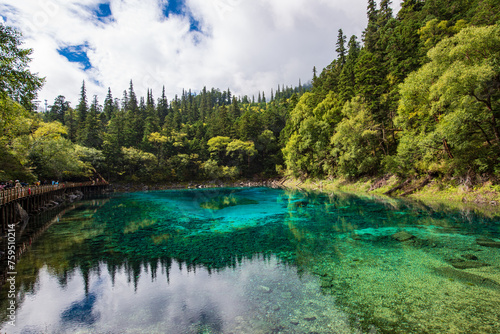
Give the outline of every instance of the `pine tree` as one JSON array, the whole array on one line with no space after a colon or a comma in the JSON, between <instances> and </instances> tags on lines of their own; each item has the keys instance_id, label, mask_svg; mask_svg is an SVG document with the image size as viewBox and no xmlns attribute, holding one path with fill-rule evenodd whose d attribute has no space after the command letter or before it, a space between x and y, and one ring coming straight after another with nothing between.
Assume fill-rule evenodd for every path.
<instances>
[{"instance_id":1,"label":"pine tree","mask_svg":"<svg viewBox=\"0 0 500 334\"><path fill-rule=\"evenodd\" d=\"M149 141L150 134L155 132L159 132L160 128L160 122L158 114L155 109L155 105L152 90L148 89L145 110L145 118L144 133L142 141L143 141L143 148L150 150L152 147Z\"/></svg>"},{"instance_id":2,"label":"pine tree","mask_svg":"<svg viewBox=\"0 0 500 334\"><path fill-rule=\"evenodd\" d=\"M108 122L110 121L115 110L115 106L111 91L110 87L109 89L108 87L108 92L104 102L104 107L103 112L105 116L106 121Z\"/></svg>"},{"instance_id":3,"label":"pine tree","mask_svg":"<svg viewBox=\"0 0 500 334\"><path fill-rule=\"evenodd\" d=\"M64 118L64 123L66 127L68 130L68 138L70 141L75 143L77 139L77 135L78 123L77 113L73 108L69 108L65 113Z\"/></svg>"},{"instance_id":4,"label":"pine tree","mask_svg":"<svg viewBox=\"0 0 500 334\"><path fill-rule=\"evenodd\" d=\"M60 121L63 125L65 121L64 118L66 112L70 107L70 102L66 101L64 96L60 95L54 100L54 102L52 106L51 106L49 111L46 113L45 118L48 121Z\"/></svg>"},{"instance_id":5,"label":"pine tree","mask_svg":"<svg viewBox=\"0 0 500 334\"><path fill-rule=\"evenodd\" d=\"M392 9L390 6L392 4L392 0L381 0L380 4L380 8L379 12L377 25L380 27L384 27L392 17L393 14Z\"/></svg>"},{"instance_id":6,"label":"pine tree","mask_svg":"<svg viewBox=\"0 0 500 334\"><path fill-rule=\"evenodd\" d=\"M142 141L144 133L144 116L140 109L136 94L135 94L132 81L131 79L129 88L128 93L125 97L126 98L125 111L126 111L125 118L126 122L125 133L125 146L132 147L137 147Z\"/></svg>"},{"instance_id":7,"label":"pine tree","mask_svg":"<svg viewBox=\"0 0 500 334\"><path fill-rule=\"evenodd\" d=\"M95 95L85 122L84 138L83 143L85 146L100 149L102 144L101 127L100 119L101 107L98 102L97 96Z\"/></svg>"},{"instance_id":8,"label":"pine tree","mask_svg":"<svg viewBox=\"0 0 500 334\"><path fill-rule=\"evenodd\" d=\"M355 78L355 66L359 55L360 49L359 43L357 42L357 38L354 34L350 39L348 45L348 53L345 64L340 75L339 80L339 94L342 101L346 102L353 98L355 94L355 87L356 83Z\"/></svg>"},{"instance_id":9,"label":"pine tree","mask_svg":"<svg viewBox=\"0 0 500 334\"><path fill-rule=\"evenodd\" d=\"M138 110L138 102L137 97L134 91L133 85L133 81L131 79L128 94L128 98L126 106L126 109L129 110L134 111L134 112Z\"/></svg>"},{"instance_id":10,"label":"pine tree","mask_svg":"<svg viewBox=\"0 0 500 334\"><path fill-rule=\"evenodd\" d=\"M235 119L239 118L241 114L241 110L240 110L238 102L236 98L236 97L233 96L232 102L231 109L232 118Z\"/></svg>"},{"instance_id":11,"label":"pine tree","mask_svg":"<svg viewBox=\"0 0 500 334\"><path fill-rule=\"evenodd\" d=\"M318 79L317 75L317 71L315 65L313 68L313 78L312 80L313 88L316 88Z\"/></svg>"},{"instance_id":12,"label":"pine tree","mask_svg":"<svg viewBox=\"0 0 500 334\"><path fill-rule=\"evenodd\" d=\"M166 96L165 87L166 86L163 86L161 98L158 101L157 108L157 112L159 120L160 124L159 122L160 127L162 127L165 121L165 117L167 116L169 110L168 109L168 100Z\"/></svg>"},{"instance_id":13,"label":"pine tree","mask_svg":"<svg viewBox=\"0 0 500 334\"><path fill-rule=\"evenodd\" d=\"M87 118L88 110L88 105L86 93L85 81L83 81L81 89L81 91L79 103L76 110L77 114L78 123L77 138L78 142L82 142L83 138L83 132L85 128L85 123Z\"/></svg>"},{"instance_id":14,"label":"pine tree","mask_svg":"<svg viewBox=\"0 0 500 334\"><path fill-rule=\"evenodd\" d=\"M336 45L336 49L338 62L340 66L344 66L344 65L346 61L346 49L345 47L346 37L343 33L342 29L338 29L338 35Z\"/></svg>"},{"instance_id":15,"label":"pine tree","mask_svg":"<svg viewBox=\"0 0 500 334\"><path fill-rule=\"evenodd\" d=\"M376 5L375 0L368 0L367 12L368 22L367 26L363 33L363 39L365 47L370 52L374 51L377 38L378 24L377 26L378 12Z\"/></svg>"},{"instance_id":16,"label":"pine tree","mask_svg":"<svg viewBox=\"0 0 500 334\"><path fill-rule=\"evenodd\" d=\"M123 110L126 110L129 102L128 102L129 100L128 95L126 90L124 90L123 93L123 97L121 101L121 105Z\"/></svg>"},{"instance_id":17,"label":"pine tree","mask_svg":"<svg viewBox=\"0 0 500 334\"><path fill-rule=\"evenodd\" d=\"M231 104L232 102L232 94L229 88L227 90L227 104Z\"/></svg>"}]
</instances>

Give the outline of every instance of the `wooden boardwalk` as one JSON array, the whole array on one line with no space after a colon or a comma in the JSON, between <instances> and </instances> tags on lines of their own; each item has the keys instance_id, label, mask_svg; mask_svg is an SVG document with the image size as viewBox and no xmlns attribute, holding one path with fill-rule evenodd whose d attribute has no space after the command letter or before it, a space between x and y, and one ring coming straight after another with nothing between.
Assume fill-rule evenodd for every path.
<instances>
[{"instance_id":1,"label":"wooden boardwalk","mask_svg":"<svg viewBox=\"0 0 500 334\"><path fill-rule=\"evenodd\" d=\"M65 183L57 185L30 186L18 188L11 188L0 191L0 216L1 220L0 229L1 236L5 234L9 224L14 224L18 218L18 204L29 214L33 214L38 212L50 202L62 196L66 193L70 193L74 191L80 191L85 195L102 193L110 184L106 182L83 182L81 183Z\"/></svg>"},{"instance_id":2,"label":"wooden boardwalk","mask_svg":"<svg viewBox=\"0 0 500 334\"><path fill-rule=\"evenodd\" d=\"M106 182L92 182L88 182L78 183L64 183L57 185L28 186L19 188L12 188L0 190L0 205L2 205L24 198L37 195L41 195L49 193L63 189L70 189L86 187L99 186L105 186L110 185Z\"/></svg>"}]
</instances>

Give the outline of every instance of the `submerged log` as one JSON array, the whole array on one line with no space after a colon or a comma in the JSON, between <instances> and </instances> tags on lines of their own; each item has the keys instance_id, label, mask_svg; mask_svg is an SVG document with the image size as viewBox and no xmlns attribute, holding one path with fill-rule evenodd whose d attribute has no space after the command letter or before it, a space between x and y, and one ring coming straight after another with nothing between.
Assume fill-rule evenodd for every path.
<instances>
[{"instance_id":1,"label":"submerged log","mask_svg":"<svg viewBox=\"0 0 500 334\"><path fill-rule=\"evenodd\" d=\"M434 268L434 272L442 276L466 283L470 283L478 286L498 290L500 290L500 284L494 280L474 274L460 270L455 269L448 267L442 267L438 268Z\"/></svg>"}]
</instances>

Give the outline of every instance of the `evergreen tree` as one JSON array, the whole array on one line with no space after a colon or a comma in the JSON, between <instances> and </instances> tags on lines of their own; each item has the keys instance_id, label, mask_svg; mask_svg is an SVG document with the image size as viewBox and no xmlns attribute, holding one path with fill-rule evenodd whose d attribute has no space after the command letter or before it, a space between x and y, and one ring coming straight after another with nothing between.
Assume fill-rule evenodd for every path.
<instances>
[{"instance_id":1,"label":"evergreen tree","mask_svg":"<svg viewBox=\"0 0 500 334\"><path fill-rule=\"evenodd\" d=\"M233 119L236 119L240 117L241 113L241 111L237 100L236 97L233 96L231 107L231 114Z\"/></svg>"},{"instance_id":2,"label":"evergreen tree","mask_svg":"<svg viewBox=\"0 0 500 334\"><path fill-rule=\"evenodd\" d=\"M353 98L355 94L355 88L356 84L355 75L355 68L357 60L359 55L360 49L359 43L357 42L357 38L354 34L350 39L348 45L348 53L345 64L342 69L339 79L339 94L342 101L346 102Z\"/></svg>"},{"instance_id":3,"label":"evergreen tree","mask_svg":"<svg viewBox=\"0 0 500 334\"><path fill-rule=\"evenodd\" d=\"M368 22L367 26L363 33L363 39L365 48L370 52L374 51L377 38L378 24L377 26L378 16L378 9L377 11L375 0L368 0L367 12Z\"/></svg>"},{"instance_id":4,"label":"evergreen tree","mask_svg":"<svg viewBox=\"0 0 500 334\"><path fill-rule=\"evenodd\" d=\"M110 88L108 88L108 92L104 102L104 105L103 112L105 116L105 119L108 123L110 119L111 121L112 116L115 111L115 105Z\"/></svg>"},{"instance_id":5,"label":"evergreen tree","mask_svg":"<svg viewBox=\"0 0 500 334\"><path fill-rule=\"evenodd\" d=\"M346 49L345 47L346 37L343 33L342 29L338 29L338 35L336 45L336 49L338 62L340 66L344 66L344 65L346 61Z\"/></svg>"},{"instance_id":6,"label":"evergreen tree","mask_svg":"<svg viewBox=\"0 0 500 334\"><path fill-rule=\"evenodd\" d=\"M143 147L150 150L152 148L149 139L149 137L152 133L159 132L160 128L160 122L158 114L156 111L155 106L152 90L148 89L146 105L145 110L145 116L146 116L144 128L144 133L142 141L143 143Z\"/></svg>"},{"instance_id":7,"label":"evergreen tree","mask_svg":"<svg viewBox=\"0 0 500 334\"><path fill-rule=\"evenodd\" d=\"M70 107L70 102L66 101L64 96L60 95L54 100L54 102L52 106L51 106L49 111L46 113L45 118L48 121L58 121L62 123L63 125L65 122L64 117L66 112Z\"/></svg>"},{"instance_id":8,"label":"evergreen tree","mask_svg":"<svg viewBox=\"0 0 500 334\"><path fill-rule=\"evenodd\" d=\"M392 17L392 8L389 6L393 3L392 2L391 0L381 0L380 5L379 14L377 18L377 25L380 27L384 27L389 21Z\"/></svg>"},{"instance_id":9,"label":"evergreen tree","mask_svg":"<svg viewBox=\"0 0 500 334\"><path fill-rule=\"evenodd\" d=\"M312 80L313 88L316 88L317 84L317 79L318 79L317 75L317 71L315 65L313 68L313 78Z\"/></svg>"},{"instance_id":10,"label":"evergreen tree","mask_svg":"<svg viewBox=\"0 0 500 334\"><path fill-rule=\"evenodd\" d=\"M79 103L76 110L77 113L78 123L77 138L78 142L83 143L84 137L85 123L87 118L88 110L88 105L86 93L85 81L83 81L81 89L81 91Z\"/></svg>"},{"instance_id":11,"label":"evergreen tree","mask_svg":"<svg viewBox=\"0 0 500 334\"><path fill-rule=\"evenodd\" d=\"M165 121L165 117L166 117L169 111L168 104L168 100L166 96L165 87L166 86L163 86L161 99L159 98L157 106L157 111L159 122L160 127L162 127Z\"/></svg>"},{"instance_id":12,"label":"evergreen tree","mask_svg":"<svg viewBox=\"0 0 500 334\"><path fill-rule=\"evenodd\" d=\"M67 129L67 136L70 141L74 143L77 141L78 118L77 112L72 108L71 107L65 111L64 119L64 123Z\"/></svg>"},{"instance_id":13,"label":"evergreen tree","mask_svg":"<svg viewBox=\"0 0 500 334\"><path fill-rule=\"evenodd\" d=\"M84 129L82 133L82 143L88 147L100 149L102 144L101 125L100 120L101 106L99 105L97 96L95 95L86 119Z\"/></svg>"},{"instance_id":14,"label":"evergreen tree","mask_svg":"<svg viewBox=\"0 0 500 334\"><path fill-rule=\"evenodd\" d=\"M139 107L139 105L136 94L135 94L132 81L131 79L129 88L128 93L125 97L126 99L125 109L126 113L125 139L124 146L130 147L134 147L141 143L143 139L144 135L144 121L145 123L144 115Z\"/></svg>"}]
</instances>

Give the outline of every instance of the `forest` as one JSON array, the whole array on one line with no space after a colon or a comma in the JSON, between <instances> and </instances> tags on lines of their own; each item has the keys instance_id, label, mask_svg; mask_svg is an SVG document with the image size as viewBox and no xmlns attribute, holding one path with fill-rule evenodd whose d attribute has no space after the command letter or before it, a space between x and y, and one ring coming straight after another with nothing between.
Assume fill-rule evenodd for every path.
<instances>
[{"instance_id":1,"label":"forest","mask_svg":"<svg viewBox=\"0 0 500 334\"><path fill-rule=\"evenodd\" d=\"M256 96L234 96L231 91L204 87L195 92L186 89L169 101L164 88L156 97L151 89L143 97L136 94L133 84L117 95L109 89L105 97L87 96L85 82L81 83L79 103L73 108L64 96L58 96L46 112L38 112L33 103L45 80L29 72L30 49L22 49L22 33L0 24L0 180L21 179L30 182L37 180L81 180L101 176L111 182L177 182L215 180L262 179L287 176L320 179L343 177L349 179L387 175L429 175L452 178L471 184L487 179L496 181L500 172L500 3L496 0L404 0L397 15L393 14L389 0L368 0L367 9L368 23L361 36L345 36L341 28L329 43L336 43L336 55L330 64L319 72L313 67L311 81L294 87L276 86L266 98L264 91Z\"/></svg>"}]
</instances>

